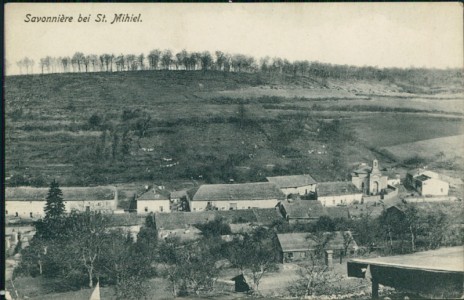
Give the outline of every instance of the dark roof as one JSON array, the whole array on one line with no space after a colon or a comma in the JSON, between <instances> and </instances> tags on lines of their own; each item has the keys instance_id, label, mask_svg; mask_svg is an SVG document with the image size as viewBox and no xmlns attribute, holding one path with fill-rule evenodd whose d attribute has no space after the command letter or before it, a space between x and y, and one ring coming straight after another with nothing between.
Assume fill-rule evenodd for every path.
<instances>
[{"instance_id":1,"label":"dark roof","mask_svg":"<svg viewBox=\"0 0 464 300\"><path fill-rule=\"evenodd\" d=\"M307 219L309 218L313 219L317 219L322 216L326 215L323 205L319 201L313 200L295 200L290 202L282 202L281 206L283 206L288 217L293 219L298 218L303 218Z\"/></svg>"},{"instance_id":2,"label":"dark roof","mask_svg":"<svg viewBox=\"0 0 464 300\"><path fill-rule=\"evenodd\" d=\"M315 249L318 245L318 237L312 233L285 233L281 234L276 234L280 245L283 252L304 251L311 250ZM325 232L322 234L322 238L328 238L331 236L329 241L324 249L344 249L344 235L345 233L352 236L350 231L338 231L336 232ZM353 239L350 244L350 248L353 248L357 246L355 241Z\"/></svg>"},{"instance_id":3,"label":"dark roof","mask_svg":"<svg viewBox=\"0 0 464 300\"><path fill-rule=\"evenodd\" d=\"M261 182L259 183L227 184L218 184L202 185L195 194L192 201L219 201L242 200L262 200L275 199L280 200L285 199L285 196L276 185L266 182Z\"/></svg>"},{"instance_id":4,"label":"dark roof","mask_svg":"<svg viewBox=\"0 0 464 300\"><path fill-rule=\"evenodd\" d=\"M341 181L337 182L327 182L319 183L317 187L317 195L320 196L334 196L341 195L354 194L358 194L363 193L359 190L358 190L354 184L350 182L346 181Z\"/></svg>"},{"instance_id":5,"label":"dark roof","mask_svg":"<svg viewBox=\"0 0 464 300\"><path fill-rule=\"evenodd\" d=\"M59 187L63 193L63 201L84 201L99 200L112 200L116 198L117 189L112 186L100 186L96 187ZM49 188L20 187L11 187L5 189L5 197L6 201L45 201L49 190Z\"/></svg>"},{"instance_id":6,"label":"dark roof","mask_svg":"<svg viewBox=\"0 0 464 300\"><path fill-rule=\"evenodd\" d=\"M168 230L185 228L193 225L206 223L214 220L217 218L223 218L226 223L253 223L257 222L256 217L252 210L232 210L230 211L213 211L191 212L182 212L160 213L155 213L155 221L157 229L163 229Z\"/></svg>"},{"instance_id":7,"label":"dark roof","mask_svg":"<svg viewBox=\"0 0 464 300\"><path fill-rule=\"evenodd\" d=\"M372 167L371 167L367 165L363 166L361 166L357 169L353 171L354 173L361 174L366 174L371 172L372 171Z\"/></svg>"},{"instance_id":8,"label":"dark roof","mask_svg":"<svg viewBox=\"0 0 464 300\"><path fill-rule=\"evenodd\" d=\"M309 175L293 175L289 176L283 176L267 177L267 180L272 183L274 183L277 187L281 188L285 188L300 187L309 185L316 184L316 181Z\"/></svg>"},{"instance_id":9,"label":"dark roof","mask_svg":"<svg viewBox=\"0 0 464 300\"><path fill-rule=\"evenodd\" d=\"M414 178L417 180L423 182L428 180L432 178L423 174L421 175L420 175Z\"/></svg>"},{"instance_id":10,"label":"dark roof","mask_svg":"<svg viewBox=\"0 0 464 300\"><path fill-rule=\"evenodd\" d=\"M156 191L155 189L150 189L152 190L147 191L137 198L137 200L169 200L169 197L167 193L165 192Z\"/></svg>"},{"instance_id":11,"label":"dark roof","mask_svg":"<svg viewBox=\"0 0 464 300\"><path fill-rule=\"evenodd\" d=\"M256 218L258 224L263 225L270 225L274 223L274 222L278 220L282 220L283 218L281 214L278 209L274 208L267 208L265 209L253 209L253 212Z\"/></svg>"},{"instance_id":12,"label":"dark roof","mask_svg":"<svg viewBox=\"0 0 464 300\"><path fill-rule=\"evenodd\" d=\"M421 171L424 171L422 170L417 168L415 169L410 170L406 173L409 175L413 176L413 177L421 173Z\"/></svg>"}]
</instances>

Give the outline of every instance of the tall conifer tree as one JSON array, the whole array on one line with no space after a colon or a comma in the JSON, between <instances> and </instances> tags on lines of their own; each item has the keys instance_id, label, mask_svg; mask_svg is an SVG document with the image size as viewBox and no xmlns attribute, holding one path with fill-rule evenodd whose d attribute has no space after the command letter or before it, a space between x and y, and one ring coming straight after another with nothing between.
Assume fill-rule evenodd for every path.
<instances>
[{"instance_id":1,"label":"tall conifer tree","mask_svg":"<svg viewBox=\"0 0 464 300\"><path fill-rule=\"evenodd\" d=\"M51 183L46 200L45 209L44 209L46 216L45 218L48 219L61 217L65 212L65 206L63 200L63 194L59 186L58 182L54 179Z\"/></svg>"}]
</instances>

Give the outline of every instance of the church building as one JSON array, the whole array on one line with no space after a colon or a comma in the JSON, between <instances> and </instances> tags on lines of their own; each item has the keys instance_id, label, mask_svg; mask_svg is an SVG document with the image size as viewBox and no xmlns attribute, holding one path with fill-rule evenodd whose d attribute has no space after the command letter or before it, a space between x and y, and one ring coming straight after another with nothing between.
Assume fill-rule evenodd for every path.
<instances>
[{"instance_id":1,"label":"church building","mask_svg":"<svg viewBox=\"0 0 464 300\"><path fill-rule=\"evenodd\" d=\"M371 167L367 165L362 166L356 170L351 173L352 179L352 183L360 190L366 195L377 195L381 193L381 191L386 189L388 184L387 185L388 176L383 176L379 168L378 162L375 158Z\"/></svg>"}]
</instances>

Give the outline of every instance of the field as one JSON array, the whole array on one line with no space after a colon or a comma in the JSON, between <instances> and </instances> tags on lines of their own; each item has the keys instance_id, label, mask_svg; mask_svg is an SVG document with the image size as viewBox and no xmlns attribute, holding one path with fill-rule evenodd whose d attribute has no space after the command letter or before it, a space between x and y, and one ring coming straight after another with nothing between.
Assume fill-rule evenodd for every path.
<instances>
[{"instance_id":1,"label":"field","mask_svg":"<svg viewBox=\"0 0 464 300\"><path fill-rule=\"evenodd\" d=\"M58 74L6 77L5 82L5 161L7 184L45 186L55 177L63 185L126 184L137 185L156 182L160 186L180 181L184 185L193 180L200 182L259 181L270 175L309 173L319 181L348 179L350 170L360 162L367 162L376 156L386 168L404 163L405 154L396 155L403 144L406 152L421 152L425 145L411 143L463 134L464 109L462 93L456 93L455 88L439 87L443 94L413 94L405 92L398 83L361 81L345 82L306 77L270 76L259 74L190 71L141 71L137 72ZM446 158L454 157L447 147L442 147ZM392 150L393 156L382 149ZM131 197L131 188L126 197ZM437 159L432 155L427 159Z\"/></svg>"},{"instance_id":2,"label":"field","mask_svg":"<svg viewBox=\"0 0 464 300\"><path fill-rule=\"evenodd\" d=\"M423 157L430 160L437 157L442 160L451 159L455 160L463 158L464 140L463 134L458 136L454 136L431 139L408 143L382 148L392 154L399 159L402 160L417 156Z\"/></svg>"}]
</instances>

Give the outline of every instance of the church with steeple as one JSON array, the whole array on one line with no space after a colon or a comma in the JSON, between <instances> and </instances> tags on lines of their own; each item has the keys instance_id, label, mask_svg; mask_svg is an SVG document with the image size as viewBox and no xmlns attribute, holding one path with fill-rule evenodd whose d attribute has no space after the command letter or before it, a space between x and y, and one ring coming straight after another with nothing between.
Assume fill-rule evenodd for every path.
<instances>
[{"instance_id":1,"label":"church with steeple","mask_svg":"<svg viewBox=\"0 0 464 300\"><path fill-rule=\"evenodd\" d=\"M374 158L372 165L372 167L367 165L362 165L351 173L352 181L353 184L366 195L377 195L387 188L388 182L388 177L383 175L382 174L379 168L378 161Z\"/></svg>"}]
</instances>

